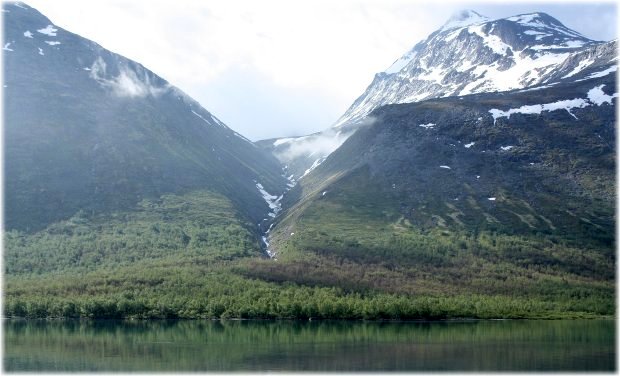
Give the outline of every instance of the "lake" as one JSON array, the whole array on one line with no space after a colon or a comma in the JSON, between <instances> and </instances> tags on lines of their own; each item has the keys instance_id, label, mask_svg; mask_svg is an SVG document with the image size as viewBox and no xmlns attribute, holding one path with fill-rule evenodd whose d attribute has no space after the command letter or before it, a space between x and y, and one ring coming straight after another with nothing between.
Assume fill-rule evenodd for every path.
<instances>
[{"instance_id":1,"label":"lake","mask_svg":"<svg viewBox=\"0 0 620 376\"><path fill-rule=\"evenodd\" d=\"M282 321L38 321L4 320L4 369L9 372L24 371L162 371L171 372L212 371L508 371L615 371L615 324L614 320L502 321L381 322L314 321L310 322Z\"/></svg>"}]
</instances>

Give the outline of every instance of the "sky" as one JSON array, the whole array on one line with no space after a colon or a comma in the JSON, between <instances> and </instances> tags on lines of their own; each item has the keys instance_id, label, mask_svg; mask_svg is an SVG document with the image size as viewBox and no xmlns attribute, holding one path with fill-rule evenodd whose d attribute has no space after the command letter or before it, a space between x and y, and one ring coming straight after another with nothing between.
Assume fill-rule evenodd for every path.
<instances>
[{"instance_id":1,"label":"sky","mask_svg":"<svg viewBox=\"0 0 620 376\"><path fill-rule=\"evenodd\" d=\"M27 4L42 12L56 25L94 41L106 48L138 62L190 95L231 128L252 140L310 134L328 128L338 119L371 82L375 73L385 70L394 61L443 24L456 11L470 8L492 19L539 11L548 13L569 27L594 40L609 40L617 38L617 2L497 2L475 3L460 1L367 0L311 1L283 0L165 0L28 0Z\"/></svg>"}]
</instances>

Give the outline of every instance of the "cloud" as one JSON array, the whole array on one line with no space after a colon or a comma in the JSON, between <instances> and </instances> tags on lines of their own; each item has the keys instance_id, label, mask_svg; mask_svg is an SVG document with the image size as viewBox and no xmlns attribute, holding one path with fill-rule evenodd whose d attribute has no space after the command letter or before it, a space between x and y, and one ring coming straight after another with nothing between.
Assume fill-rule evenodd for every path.
<instances>
[{"instance_id":1,"label":"cloud","mask_svg":"<svg viewBox=\"0 0 620 376\"><path fill-rule=\"evenodd\" d=\"M187 93L223 120L234 119L233 128L253 139L272 136L245 133L254 126L259 117L249 115L243 118L233 106L221 106L222 110L215 108L210 101L216 96L220 102L227 101L234 104L242 94L232 92L222 77L234 78L230 72L245 70L257 73L252 82L260 80L268 84L269 90L277 95L269 99L275 104L283 100L288 104L285 96L300 98L300 104L308 103L308 107L297 106L296 115L286 114L286 121L276 118L282 111L261 114L260 123L280 124L279 136L290 134L303 123L307 133L326 128L338 118L371 81L375 72L384 69L417 41L426 36L428 30L442 23L444 15L433 15L418 6L401 2L357 1L326 1L296 2L272 0L256 1L229 0L214 1L182 0L173 4L164 0L128 1L35 0L30 4L51 18L53 23L95 41L104 47L137 61ZM312 106L312 102L319 102L323 109ZM325 120L325 112L331 117Z\"/></svg>"},{"instance_id":2,"label":"cloud","mask_svg":"<svg viewBox=\"0 0 620 376\"><path fill-rule=\"evenodd\" d=\"M282 161L288 161L300 157L326 157L338 148L352 135L360 128L373 125L377 119L372 116L368 116L352 124L345 124L337 128L330 128L318 133L302 137L282 139L275 141L274 144L277 148L274 154Z\"/></svg>"},{"instance_id":3,"label":"cloud","mask_svg":"<svg viewBox=\"0 0 620 376\"><path fill-rule=\"evenodd\" d=\"M330 154L340 146L354 133L353 131L347 132L335 131L332 128L320 133L299 138L291 139L287 142L279 145L285 145L275 153L278 158L283 161L291 160L301 156L314 157L318 158L326 156Z\"/></svg>"},{"instance_id":4,"label":"cloud","mask_svg":"<svg viewBox=\"0 0 620 376\"><path fill-rule=\"evenodd\" d=\"M143 69L139 69L143 79L140 79L135 71L127 67L119 66L119 72L118 76L110 78L106 78L106 74L107 66L104 60L99 56L92 65L90 69L90 77L97 81L103 86L111 89L113 94L119 97L144 97L148 95L154 96L158 96L167 90L169 86L160 87L156 87L151 84L149 74Z\"/></svg>"},{"instance_id":5,"label":"cloud","mask_svg":"<svg viewBox=\"0 0 620 376\"><path fill-rule=\"evenodd\" d=\"M291 135L302 130L309 133L324 129L336 120L370 83L375 73L381 71L446 21L454 11L470 7L492 18L534 11L545 11L587 36L600 39L614 38L598 31L614 29L617 19L614 3L579 3L552 1L550 5L540 1L465 3L459 1L421 2L410 0L324 0L302 1L266 0L261 1L239 0L180 0L172 3L168 0L109 0L101 1L65 0L32 0L28 3L43 12L54 24L93 40L107 48L139 62L187 93L233 128L252 139ZM116 82L122 93L143 93L139 87L131 87L135 77L128 75ZM248 88L234 74L243 70L256 75L247 80ZM267 88L262 90L255 86L260 82Z\"/></svg>"},{"instance_id":6,"label":"cloud","mask_svg":"<svg viewBox=\"0 0 620 376\"><path fill-rule=\"evenodd\" d=\"M315 88L284 88L276 84L268 77L261 74L250 67L244 69L230 69L214 80L206 87L198 83L183 89L193 93L193 98L200 97L204 99L200 101L210 111L230 127L252 140L257 140L278 137L285 137L305 135L313 133L318 130L328 128L340 114L342 109L334 98Z\"/></svg>"}]
</instances>

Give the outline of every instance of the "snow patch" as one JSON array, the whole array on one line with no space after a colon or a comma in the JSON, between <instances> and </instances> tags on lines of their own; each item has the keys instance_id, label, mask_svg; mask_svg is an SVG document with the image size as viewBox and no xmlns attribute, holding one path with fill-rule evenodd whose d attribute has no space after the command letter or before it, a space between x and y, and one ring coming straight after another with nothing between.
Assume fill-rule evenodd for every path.
<instances>
[{"instance_id":1,"label":"snow patch","mask_svg":"<svg viewBox=\"0 0 620 376\"><path fill-rule=\"evenodd\" d=\"M585 59L585 60L580 61L577 67L576 67L570 72L561 78L568 78L573 76L589 66L593 63L593 61L589 59Z\"/></svg>"},{"instance_id":2,"label":"snow patch","mask_svg":"<svg viewBox=\"0 0 620 376\"><path fill-rule=\"evenodd\" d=\"M31 38L32 40L33 36L32 31L31 33L28 29L27 31L26 31L23 33L24 37Z\"/></svg>"},{"instance_id":3,"label":"snow patch","mask_svg":"<svg viewBox=\"0 0 620 376\"><path fill-rule=\"evenodd\" d=\"M603 77L607 75L617 71L618 66L616 65L614 65L609 68L605 70L591 74L585 79L587 79Z\"/></svg>"},{"instance_id":4,"label":"snow patch","mask_svg":"<svg viewBox=\"0 0 620 376\"><path fill-rule=\"evenodd\" d=\"M431 123L427 123L429 124L420 124L419 126L427 129L431 129L437 124Z\"/></svg>"},{"instance_id":5,"label":"snow patch","mask_svg":"<svg viewBox=\"0 0 620 376\"><path fill-rule=\"evenodd\" d=\"M255 144L250 141L250 140L238 133L233 131L233 134L237 137L248 143L253 144L251 145L256 146Z\"/></svg>"},{"instance_id":6,"label":"snow patch","mask_svg":"<svg viewBox=\"0 0 620 376\"><path fill-rule=\"evenodd\" d=\"M298 179L301 179L307 175L319 166L327 157L325 156L320 158L319 158L313 162L312 166L306 170L305 170L304 174Z\"/></svg>"},{"instance_id":7,"label":"snow patch","mask_svg":"<svg viewBox=\"0 0 620 376\"><path fill-rule=\"evenodd\" d=\"M510 48L510 46L504 43L498 36L485 34L483 30L483 25L473 27L469 27L468 30L471 34L475 34L482 38L484 45L491 49L495 53L501 55L505 55Z\"/></svg>"},{"instance_id":8,"label":"snow patch","mask_svg":"<svg viewBox=\"0 0 620 376\"><path fill-rule=\"evenodd\" d=\"M583 41L575 40L571 40L563 43L563 47L564 46L568 48L576 48L581 47L585 44Z\"/></svg>"},{"instance_id":9,"label":"snow patch","mask_svg":"<svg viewBox=\"0 0 620 376\"><path fill-rule=\"evenodd\" d=\"M510 145L508 146L502 146L499 148L503 151L507 151L512 149L513 148L515 147Z\"/></svg>"},{"instance_id":10,"label":"snow patch","mask_svg":"<svg viewBox=\"0 0 620 376\"><path fill-rule=\"evenodd\" d=\"M13 49L9 48L12 43L10 42L9 42L5 44L3 48L3 50L8 51L14 51Z\"/></svg>"},{"instance_id":11,"label":"snow patch","mask_svg":"<svg viewBox=\"0 0 620 376\"><path fill-rule=\"evenodd\" d=\"M546 35L546 33L538 31L532 30L527 30L523 32L523 33L527 35Z\"/></svg>"},{"instance_id":12,"label":"snow patch","mask_svg":"<svg viewBox=\"0 0 620 376\"><path fill-rule=\"evenodd\" d=\"M489 197L488 200L490 201L494 201L497 199L494 197Z\"/></svg>"},{"instance_id":13,"label":"snow patch","mask_svg":"<svg viewBox=\"0 0 620 376\"><path fill-rule=\"evenodd\" d=\"M196 112L192 110L191 111L192 113L201 119L206 123L209 125L213 125L212 123L207 120L202 116Z\"/></svg>"},{"instance_id":14,"label":"snow patch","mask_svg":"<svg viewBox=\"0 0 620 376\"><path fill-rule=\"evenodd\" d=\"M567 111L572 116L576 118L576 116L569 111L574 108L584 108L590 104L584 99L576 98L574 99L557 101L552 103L532 105L525 105L518 108L511 109L504 111L497 109L493 109L489 110L494 120L494 125L498 118L505 117L509 119L511 115L515 113L530 114L540 114L544 111L553 111L563 109Z\"/></svg>"},{"instance_id":15,"label":"snow patch","mask_svg":"<svg viewBox=\"0 0 620 376\"><path fill-rule=\"evenodd\" d=\"M62 44L60 43L62 42L54 41L46 41L44 42L51 46L58 45Z\"/></svg>"},{"instance_id":16,"label":"snow patch","mask_svg":"<svg viewBox=\"0 0 620 376\"><path fill-rule=\"evenodd\" d=\"M445 165L441 165L438 167L445 169L451 169L449 166Z\"/></svg>"},{"instance_id":17,"label":"snow patch","mask_svg":"<svg viewBox=\"0 0 620 376\"><path fill-rule=\"evenodd\" d=\"M54 28L54 26L53 25L49 25L44 28L37 30L37 32L50 36L57 36L56 32L57 34L58 29Z\"/></svg>"},{"instance_id":18,"label":"snow patch","mask_svg":"<svg viewBox=\"0 0 620 376\"><path fill-rule=\"evenodd\" d=\"M257 182L256 187L271 210L272 211L267 214L274 219L281 210L281 205L280 201L284 196L275 196L268 193L261 184Z\"/></svg>"},{"instance_id":19,"label":"snow patch","mask_svg":"<svg viewBox=\"0 0 620 376\"><path fill-rule=\"evenodd\" d=\"M578 118L570 111L575 108L584 108L591 105L601 105L605 103L612 104L612 99L619 96L617 92L612 95L608 95L603 92L602 89L605 85L601 85L588 91L587 95L587 99L578 98L566 100L561 100L556 102L543 104L531 105L527 105L505 111L494 109L488 110L494 120L494 125L498 118L503 117L509 118L513 113L534 114L540 114L544 111L552 111L564 109L572 116L576 119Z\"/></svg>"},{"instance_id":20,"label":"snow patch","mask_svg":"<svg viewBox=\"0 0 620 376\"><path fill-rule=\"evenodd\" d=\"M43 50L41 49L43 48L38 48L38 52L40 56L41 54L43 57L44 53Z\"/></svg>"},{"instance_id":21,"label":"snow patch","mask_svg":"<svg viewBox=\"0 0 620 376\"><path fill-rule=\"evenodd\" d=\"M262 236L262 242L263 242L265 246L265 250L269 257L275 259L276 253L269 249L269 246L270 244L266 236Z\"/></svg>"},{"instance_id":22,"label":"snow patch","mask_svg":"<svg viewBox=\"0 0 620 376\"><path fill-rule=\"evenodd\" d=\"M476 143L474 142L470 142L472 143L465 144L464 147L466 148L470 148Z\"/></svg>"},{"instance_id":23,"label":"snow patch","mask_svg":"<svg viewBox=\"0 0 620 376\"><path fill-rule=\"evenodd\" d=\"M211 114L209 114L209 115L213 121L214 122L218 125L223 128L227 128L224 123L221 122L221 121ZM249 142L250 142L249 140L242 136L238 135L237 136L242 138Z\"/></svg>"},{"instance_id":24,"label":"snow patch","mask_svg":"<svg viewBox=\"0 0 620 376\"><path fill-rule=\"evenodd\" d=\"M410 51L398 59L389 67L383 73L390 74L396 73L402 70L417 54L418 53L414 51Z\"/></svg>"},{"instance_id":25,"label":"snow patch","mask_svg":"<svg viewBox=\"0 0 620 376\"><path fill-rule=\"evenodd\" d=\"M605 103L612 104L612 99L619 96L617 92L610 96L604 93L602 89L605 85L604 84L594 88L589 91L587 95L589 101L597 105L601 105Z\"/></svg>"}]
</instances>

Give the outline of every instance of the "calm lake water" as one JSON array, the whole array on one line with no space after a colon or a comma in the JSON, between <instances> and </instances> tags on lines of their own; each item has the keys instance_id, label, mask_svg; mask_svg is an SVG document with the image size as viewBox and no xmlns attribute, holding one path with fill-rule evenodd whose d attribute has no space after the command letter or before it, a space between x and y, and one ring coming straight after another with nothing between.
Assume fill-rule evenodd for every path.
<instances>
[{"instance_id":1,"label":"calm lake water","mask_svg":"<svg viewBox=\"0 0 620 376\"><path fill-rule=\"evenodd\" d=\"M615 324L613 320L567 321L481 321L393 323L347 322L201 321L142 321L132 322L110 321L26 321L4 320L4 370L9 371L309 371L610 371L615 370Z\"/></svg>"}]
</instances>

